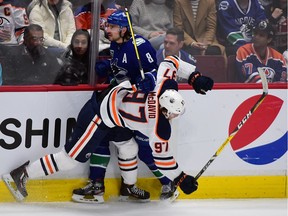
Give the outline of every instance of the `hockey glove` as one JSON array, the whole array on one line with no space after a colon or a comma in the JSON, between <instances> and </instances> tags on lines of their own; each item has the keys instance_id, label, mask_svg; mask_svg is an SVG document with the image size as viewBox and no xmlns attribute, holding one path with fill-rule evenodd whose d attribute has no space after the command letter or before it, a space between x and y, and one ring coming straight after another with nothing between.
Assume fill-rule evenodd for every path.
<instances>
[{"instance_id":1,"label":"hockey glove","mask_svg":"<svg viewBox=\"0 0 288 216\"><path fill-rule=\"evenodd\" d=\"M196 71L191 74L188 79L188 84L192 85L196 93L205 95L207 91L212 89L214 82L212 79L206 76L202 76L200 72Z\"/></svg>"},{"instance_id":2,"label":"hockey glove","mask_svg":"<svg viewBox=\"0 0 288 216\"><path fill-rule=\"evenodd\" d=\"M186 173L182 172L174 181L175 185L179 186L182 191L186 194L190 194L197 190L198 188L198 183L193 176L187 175Z\"/></svg>"},{"instance_id":3,"label":"hockey glove","mask_svg":"<svg viewBox=\"0 0 288 216\"><path fill-rule=\"evenodd\" d=\"M143 80L141 76L138 77L136 81L137 83L137 88L141 90L145 93L150 93L148 92L153 91L156 85L156 81L155 77L152 72L148 72L144 73L145 78Z\"/></svg>"}]
</instances>

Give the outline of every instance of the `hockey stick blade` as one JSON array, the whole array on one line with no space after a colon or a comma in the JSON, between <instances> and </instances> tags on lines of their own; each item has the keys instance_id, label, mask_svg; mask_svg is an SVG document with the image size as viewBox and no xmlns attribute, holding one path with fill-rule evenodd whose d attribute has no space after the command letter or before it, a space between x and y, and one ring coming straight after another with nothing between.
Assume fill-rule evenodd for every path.
<instances>
[{"instance_id":1,"label":"hockey stick blade","mask_svg":"<svg viewBox=\"0 0 288 216\"><path fill-rule=\"evenodd\" d=\"M17 188L16 185L13 186L14 183L15 185L14 181L10 174L4 174L2 177L3 180L9 190L16 200L19 202L23 201L25 198L20 192Z\"/></svg>"},{"instance_id":2,"label":"hockey stick blade","mask_svg":"<svg viewBox=\"0 0 288 216\"><path fill-rule=\"evenodd\" d=\"M268 93L268 86L267 79L265 73L265 68L262 67L261 69L259 66L258 71L261 78L263 91L263 92L261 96L258 100L239 123L229 136L217 150L214 154L205 165L199 172L195 177L196 180L205 172L210 165L223 150L227 144L231 141L238 132L248 120L255 111L260 105L263 101Z\"/></svg>"}]
</instances>

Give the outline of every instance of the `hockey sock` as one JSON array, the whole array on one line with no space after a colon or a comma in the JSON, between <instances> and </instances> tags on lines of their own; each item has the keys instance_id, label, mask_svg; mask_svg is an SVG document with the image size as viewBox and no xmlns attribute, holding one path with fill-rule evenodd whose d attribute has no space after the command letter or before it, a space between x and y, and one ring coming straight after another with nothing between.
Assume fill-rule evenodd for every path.
<instances>
[{"instance_id":1,"label":"hockey sock","mask_svg":"<svg viewBox=\"0 0 288 216\"><path fill-rule=\"evenodd\" d=\"M32 178L37 178L53 174L59 171L62 171L71 169L75 167L75 166L80 163L78 162L67 155L67 153L63 150L59 152L54 154L49 154L44 156L28 165L26 169L28 174L29 178L34 179Z\"/></svg>"}]
</instances>

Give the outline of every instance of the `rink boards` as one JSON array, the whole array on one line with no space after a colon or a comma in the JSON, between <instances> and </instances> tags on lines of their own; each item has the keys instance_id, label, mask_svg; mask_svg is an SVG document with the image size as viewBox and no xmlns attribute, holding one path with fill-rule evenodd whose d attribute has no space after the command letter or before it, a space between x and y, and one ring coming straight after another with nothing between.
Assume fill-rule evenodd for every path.
<instances>
[{"instance_id":1,"label":"rink boards","mask_svg":"<svg viewBox=\"0 0 288 216\"><path fill-rule=\"evenodd\" d=\"M231 142L225 148L199 179L199 191L187 196L181 192L180 199L215 198L280 198L287 197L287 86L283 84L269 85L269 94L258 109L245 124ZM46 154L56 152L62 148L80 109L92 94L92 90L79 87L78 89L68 88L64 90L54 89L50 87L30 88L23 91L15 91L8 88L0 94L1 107L0 118L0 176L28 160L32 161ZM186 111L183 116L173 121L173 134L170 142L180 167L186 172L192 175L196 175L225 140L239 122L243 122L248 111L262 93L261 85L233 85L216 84L214 89L205 96L197 94L185 84L180 90L186 102ZM29 195L27 201L67 201L71 199L71 190L85 184L88 172L88 164L84 164L71 171L61 173L39 180L30 180L27 186ZM115 148L110 146L112 154L109 166L106 175L106 199L116 197L119 190L119 171L116 158ZM139 185L150 191L152 199L157 199L159 195L160 185L143 163L139 161ZM0 202L8 202L14 200L0 180Z\"/></svg>"}]
</instances>

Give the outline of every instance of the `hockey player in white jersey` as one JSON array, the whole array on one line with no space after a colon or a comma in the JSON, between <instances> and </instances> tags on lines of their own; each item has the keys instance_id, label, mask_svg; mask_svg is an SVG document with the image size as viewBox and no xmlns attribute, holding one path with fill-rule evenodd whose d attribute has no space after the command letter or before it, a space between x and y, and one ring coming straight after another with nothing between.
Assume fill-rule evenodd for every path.
<instances>
[{"instance_id":1,"label":"hockey player in white jersey","mask_svg":"<svg viewBox=\"0 0 288 216\"><path fill-rule=\"evenodd\" d=\"M26 12L25 8L16 7L12 5L9 3L5 3L5 0L0 0L0 44L4 44L15 45L21 44L23 42L23 38L24 28L29 25L29 21Z\"/></svg>"},{"instance_id":2,"label":"hockey player in white jersey","mask_svg":"<svg viewBox=\"0 0 288 216\"><path fill-rule=\"evenodd\" d=\"M87 162L87 158L111 130L117 126L126 127L145 135L149 138L149 142L153 152L155 163L159 168L172 182L174 192L178 185L184 193L189 194L197 190L198 184L194 177L186 174L180 169L172 154L169 144L169 139L171 135L171 129L170 120L182 114L185 109L185 103L182 97L178 92L178 85L176 81L177 76L187 79L197 93L204 94L213 87L213 80L194 71L196 67L185 62L174 56L168 56L159 66L157 78L157 84L155 90L147 94L139 91L134 92L130 83L126 81L115 87L104 97L103 102L97 100L95 93L84 106L78 116L76 126L70 138L60 152L47 155L31 163L29 161L7 174L3 175L3 179L10 190L17 200L22 201L28 194L26 188L26 181L30 178L37 178L52 174L56 172L72 169L80 162ZM133 154L137 155L137 149L131 148L129 154ZM119 154L127 154L127 153L120 150ZM14 182L16 186L12 186L11 182Z\"/></svg>"},{"instance_id":3,"label":"hockey player in white jersey","mask_svg":"<svg viewBox=\"0 0 288 216\"><path fill-rule=\"evenodd\" d=\"M171 129L170 120L182 114L185 109L185 103L182 97L178 92L178 85L176 81L177 77L188 80L188 83L192 85L197 93L206 94L206 90L211 90L213 85L213 80L208 77L203 76L198 72L190 72L195 70L195 66L181 60L175 56L168 56L160 65L157 74L157 83L155 89L147 95L140 91L132 93L127 93L131 90L131 86L129 82L124 82L116 87L106 96L101 104L100 112L103 121L108 127L112 128L116 126L128 128L136 133L141 133L141 137L146 137L149 141L155 163L163 175L169 178L172 184L169 185L170 193L165 194L169 197L159 197L167 200L171 195L171 201L179 195L176 193L176 187L178 184L184 193L189 194L196 190L198 184L193 177L186 174L180 169L178 164L174 158L169 143L169 139L172 133ZM124 154L128 148L118 149L119 154ZM164 188L162 188L161 195L165 195ZM122 178L127 177L122 172ZM133 153L137 156L137 151Z\"/></svg>"}]
</instances>

